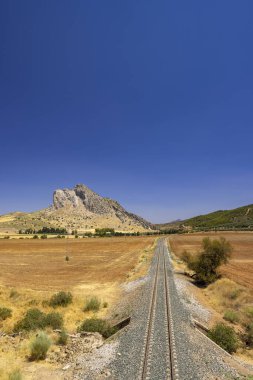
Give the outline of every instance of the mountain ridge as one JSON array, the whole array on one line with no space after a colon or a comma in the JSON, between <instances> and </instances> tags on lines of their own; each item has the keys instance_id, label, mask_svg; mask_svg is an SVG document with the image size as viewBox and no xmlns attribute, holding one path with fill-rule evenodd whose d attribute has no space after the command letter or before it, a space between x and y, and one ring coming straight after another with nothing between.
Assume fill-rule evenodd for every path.
<instances>
[{"instance_id":1,"label":"mountain ridge","mask_svg":"<svg viewBox=\"0 0 253 380\"><path fill-rule=\"evenodd\" d=\"M233 209L225 210L219 210L190 218L176 222L171 222L160 224L156 224L157 228L163 229L182 226L182 228L203 229L242 229L253 228L253 204L242 206Z\"/></svg>"}]
</instances>

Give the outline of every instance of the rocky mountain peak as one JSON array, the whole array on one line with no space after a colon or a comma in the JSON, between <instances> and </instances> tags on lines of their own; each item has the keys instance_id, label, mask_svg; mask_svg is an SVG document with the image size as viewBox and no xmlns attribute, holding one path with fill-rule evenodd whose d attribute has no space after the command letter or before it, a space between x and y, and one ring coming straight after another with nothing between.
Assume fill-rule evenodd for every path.
<instances>
[{"instance_id":1,"label":"rocky mountain peak","mask_svg":"<svg viewBox=\"0 0 253 380\"><path fill-rule=\"evenodd\" d=\"M59 189L54 192L53 197L53 210L69 213L82 215L83 217L102 216L108 219L108 224L111 217L112 218L118 221L119 225L123 223L129 223L130 226L133 223L142 227L143 228L151 228L151 224L138 216L128 212L116 201L101 196L83 184L78 184L72 189Z\"/></svg>"}]
</instances>

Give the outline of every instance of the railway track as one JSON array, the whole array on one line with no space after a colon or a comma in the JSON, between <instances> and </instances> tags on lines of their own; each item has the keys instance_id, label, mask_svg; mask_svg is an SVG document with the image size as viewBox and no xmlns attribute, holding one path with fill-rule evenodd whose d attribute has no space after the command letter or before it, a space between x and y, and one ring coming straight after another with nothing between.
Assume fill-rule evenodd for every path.
<instances>
[{"instance_id":1,"label":"railway track","mask_svg":"<svg viewBox=\"0 0 253 380\"><path fill-rule=\"evenodd\" d=\"M152 286L151 295L144 345L143 346L141 367L140 369L139 380L179 380L174 332L170 300L167 264L168 256L167 248L164 241L161 239L158 243L156 251L156 263L154 279Z\"/></svg>"}]
</instances>

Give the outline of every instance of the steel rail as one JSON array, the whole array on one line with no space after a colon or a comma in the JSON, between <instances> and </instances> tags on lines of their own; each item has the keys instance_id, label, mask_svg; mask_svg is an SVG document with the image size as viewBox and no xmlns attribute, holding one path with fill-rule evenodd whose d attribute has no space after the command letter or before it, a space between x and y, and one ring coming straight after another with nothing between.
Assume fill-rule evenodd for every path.
<instances>
[{"instance_id":1,"label":"steel rail","mask_svg":"<svg viewBox=\"0 0 253 380\"><path fill-rule=\"evenodd\" d=\"M150 357L152 352L152 348L154 344L153 338L157 296L158 281L160 257L161 255L163 258L163 263L162 267L163 269L164 291L164 295L166 314L166 319L165 323L166 329L166 334L168 338L166 348L167 354L167 358L166 379L163 380L179 380L175 342L174 331L172 319L171 305L170 300L168 276L166 265L166 250L163 242L159 241L157 248L158 249L157 258L157 262L155 274L155 278L153 284L151 299L149 310L146 333L145 336L145 341L142 354L142 364L139 379L142 380L150 380L150 369L152 364Z\"/></svg>"}]
</instances>

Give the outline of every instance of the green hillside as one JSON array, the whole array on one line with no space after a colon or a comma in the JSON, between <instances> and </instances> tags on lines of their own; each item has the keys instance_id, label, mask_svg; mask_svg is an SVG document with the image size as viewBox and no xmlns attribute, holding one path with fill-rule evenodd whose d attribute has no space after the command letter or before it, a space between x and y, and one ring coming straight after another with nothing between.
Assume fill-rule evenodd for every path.
<instances>
[{"instance_id":1,"label":"green hillside","mask_svg":"<svg viewBox=\"0 0 253 380\"><path fill-rule=\"evenodd\" d=\"M191 227L195 229L215 229L213 228L222 229L253 229L253 204L249 205L230 210L221 210L207 214L194 217L177 223L177 227L182 226L186 226ZM165 224L158 226L162 229L168 228L172 226L175 226L175 222L171 223Z\"/></svg>"}]
</instances>

